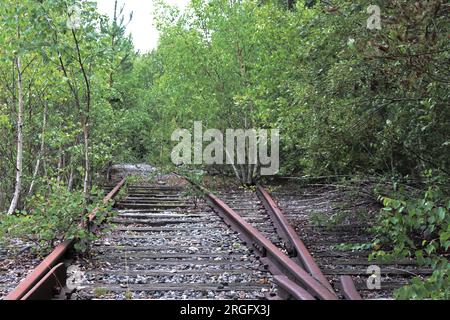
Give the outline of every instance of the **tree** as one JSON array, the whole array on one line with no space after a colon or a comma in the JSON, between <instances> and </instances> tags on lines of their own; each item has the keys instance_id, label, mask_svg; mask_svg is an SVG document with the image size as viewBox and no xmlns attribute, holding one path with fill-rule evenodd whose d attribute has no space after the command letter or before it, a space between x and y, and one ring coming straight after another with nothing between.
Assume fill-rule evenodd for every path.
<instances>
[{"instance_id":1,"label":"tree","mask_svg":"<svg viewBox=\"0 0 450 320\"><path fill-rule=\"evenodd\" d=\"M95 3L87 1L64 1L47 0L43 1L24 1L19 4L13 1L5 1L0 4L0 12L4 18L0 22L0 129L3 138L0 143L2 178L0 182L0 207L4 208L7 200L12 199L9 205L11 214L16 208L25 209L33 193L48 189L48 179L54 178L58 181L66 183L69 190L77 189L82 184L88 200L91 186L101 174L102 169L114 154L118 154L119 143L111 142L111 138L119 129L118 123L122 117L128 91L126 74L131 71L135 53L130 38L125 36L125 26L119 9L114 23L97 13ZM68 24L69 15L74 4L81 8L80 30L76 24ZM21 190L27 190L29 197L23 197Z\"/></svg>"},{"instance_id":2,"label":"tree","mask_svg":"<svg viewBox=\"0 0 450 320\"><path fill-rule=\"evenodd\" d=\"M39 29L39 24L30 30L24 27L33 21L33 10L34 8L31 1L25 1L20 4L5 1L0 7L0 11L7 17L2 24L2 28L6 36L2 38L4 50L2 54L5 58L13 60L13 69L15 76L15 82L12 87L17 88L17 92L13 92L13 97L12 102L17 101L17 120L16 124L17 138L17 142L15 172L15 184L14 193L8 211L9 216L14 213L18 205L20 199L22 188L23 164L23 154L24 138L23 133L25 104L23 80L25 72L35 60L36 56L31 52L39 43L40 39L38 35Z\"/></svg>"}]
</instances>

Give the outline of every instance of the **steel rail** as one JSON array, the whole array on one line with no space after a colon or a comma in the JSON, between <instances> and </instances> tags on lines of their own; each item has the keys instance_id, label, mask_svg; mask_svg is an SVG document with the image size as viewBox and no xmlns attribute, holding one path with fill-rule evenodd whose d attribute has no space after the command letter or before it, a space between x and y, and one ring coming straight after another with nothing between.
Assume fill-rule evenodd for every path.
<instances>
[{"instance_id":1,"label":"steel rail","mask_svg":"<svg viewBox=\"0 0 450 320\"><path fill-rule=\"evenodd\" d=\"M362 300L362 298L358 292L353 281L351 276L346 275L342 275L340 278L341 290L344 296L347 300Z\"/></svg>"},{"instance_id":2,"label":"steel rail","mask_svg":"<svg viewBox=\"0 0 450 320\"><path fill-rule=\"evenodd\" d=\"M6 300L28 300L47 299L52 296L52 292L56 285L60 285L65 284L65 277L61 277L61 273L65 275L65 272L61 272L61 263L67 255L73 248L77 240L75 239L68 239L60 244L14 289L3 299ZM126 176L118 184L102 201L106 203L116 196L119 191L126 181ZM92 222L95 220L96 213L99 209L95 208L89 216L89 221Z\"/></svg>"},{"instance_id":3,"label":"steel rail","mask_svg":"<svg viewBox=\"0 0 450 320\"><path fill-rule=\"evenodd\" d=\"M238 214L225 203L214 195L206 191L206 196L211 203L217 210L219 214L234 230L239 232L239 234L246 244L251 245L260 256L267 259L268 265L274 275L283 274L287 276L294 283L305 289L314 297L325 300L337 300L337 296L331 292L302 268L298 264L283 253L269 240L265 237L255 228L247 222ZM203 191L207 190L201 187Z\"/></svg>"},{"instance_id":4,"label":"steel rail","mask_svg":"<svg viewBox=\"0 0 450 320\"><path fill-rule=\"evenodd\" d=\"M284 293L288 293L287 294L279 293L279 294L281 298L288 299L289 297L293 297L294 299L301 300L315 300L313 296L304 289L288 278L287 276L283 275L274 275L274 280L277 285L281 288L282 288Z\"/></svg>"},{"instance_id":5,"label":"steel rail","mask_svg":"<svg viewBox=\"0 0 450 320\"><path fill-rule=\"evenodd\" d=\"M59 287L63 287L66 282L67 278L67 269L65 263L61 262L51 269L29 292L19 300L37 300L44 299L52 295L55 288Z\"/></svg>"},{"instance_id":6,"label":"steel rail","mask_svg":"<svg viewBox=\"0 0 450 320\"><path fill-rule=\"evenodd\" d=\"M103 203L106 204L115 197L120 190L122 188L126 181L126 175L103 199ZM89 214L88 219L91 223L95 220L96 216L96 214L98 211L98 207L97 207Z\"/></svg>"},{"instance_id":7,"label":"steel rail","mask_svg":"<svg viewBox=\"0 0 450 320\"><path fill-rule=\"evenodd\" d=\"M331 291L334 292L332 287L322 272L307 248L303 242L290 224L288 220L282 212L268 192L262 187L262 186L258 186L257 190L257 194L276 227L276 230L283 239L287 239L292 246L293 253L300 265L306 270L317 280ZM350 276L341 276L340 280L341 284L341 290L345 298L349 300L362 300Z\"/></svg>"},{"instance_id":8,"label":"steel rail","mask_svg":"<svg viewBox=\"0 0 450 320\"><path fill-rule=\"evenodd\" d=\"M259 198L264 206L276 228L276 230L280 237L286 241L292 246L292 253L294 258L298 261L299 265L307 271L317 280L329 290L334 293L334 290L325 276L320 269L305 245L287 219L268 192L262 187L258 186L256 191Z\"/></svg>"},{"instance_id":9,"label":"steel rail","mask_svg":"<svg viewBox=\"0 0 450 320\"><path fill-rule=\"evenodd\" d=\"M66 255L73 247L75 243L75 239L70 239L72 240L67 240L60 244L21 282L20 282L18 286L5 297L4 300L20 300L30 292L40 280L44 278L47 274L51 272L52 268L62 261Z\"/></svg>"},{"instance_id":10,"label":"steel rail","mask_svg":"<svg viewBox=\"0 0 450 320\"><path fill-rule=\"evenodd\" d=\"M276 246L259 231L247 222L224 202L210 192L204 187L195 183L187 177L181 175L175 172L172 173L184 179L203 192L203 193L217 212L232 229L237 232L239 236L247 245L252 246L255 252L268 267L272 274L276 276L286 276L286 278L278 277L276 281L280 284L282 288L291 288L284 291L295 299L308 300L316 298L324 300L339 300L336 295L325 287L285 254L280 251Z\"/></svg>"}]
</instances>

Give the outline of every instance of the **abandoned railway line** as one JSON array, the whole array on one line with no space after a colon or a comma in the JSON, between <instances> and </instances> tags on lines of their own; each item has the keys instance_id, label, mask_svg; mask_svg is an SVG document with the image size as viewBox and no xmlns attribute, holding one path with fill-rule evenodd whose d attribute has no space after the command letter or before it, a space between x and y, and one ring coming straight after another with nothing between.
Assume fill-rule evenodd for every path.
<instances>
[{"instance_id":1,"label":"abandoned railway line","mask_svg":"<svg viewBox=\"0 0 450 320\"><path fill-rule=\"evenodd\" d=\"M101 295L108 298L171 299L218 299L258 299L277 292L269 273L261 262L254 257L240 240L203 201L194 202L183 194L183 188L158 186L133 186L129 188L127 197L116 204L118 212L114 222L114 230L106 237L93 246L91 262L80 265L85 274L85 278L76 294L78 299L95 298Z\"/></svg>"},{"instance_id":2,"label":"abandoned railway line","mask_svg":"<svg viewBox=\"0 0 450 320\"><path fill-rule=\"evenodd\" d=\"M375 220L379 207L365 194L358 193L359 188L342 191L341 186L322 184L301 187L286 183L272 193L274 200L285 214L287 219L313 255L318 265L333 286L339 287L338 280L343 277L351 277L356 288L363 299L392 299L394 290L411 282L412 278L416 276L424 278L431 274L432 270L419 266L415 260L407 259L400 261L367 261L373 248L367 246L371 243L372 237L368 231ZM379 272L379 279L373 278L368 286L368 280L373 271ZM375 286L377 279L379 286ZM315 223L310 222L315 219Z\"/></svg>"},{"instance_id":3,"label":"abandoned railway line","mask_svg":"<svg viewBox=\"0 0 450 320\"><path fill-rule=\"evenodd\" d=\"M309 219L314 212L328 212L333 205L335 190L279 188L270 193L261 186L255 190L220 188L216 196L201 186L193 186L182 176L173 176L168 183L164 182L126 185L126 178L104 188L108 194L104 202L113 199L123 188L125 195L115 200L113 217L104 236L90 244L89 256L73 254L74 239L62 243L32 271L24 273L25 279L5 296L5 300L58 299L84 300L97 299L271 299L327 300L348 299L352 300L391 298L393 289L405 283L413 274L427 274L427 270L421 270L412 262L381 266L383 288L375 291L367 289L367 252L341 252L334 247L340 242L365 241L364 225L337 225L332 231L322 226L311 226ZM192 192L195 188L203 193L202 197ZM96 220L92 213L88 225Z\"/></svg>"}]
</instances>

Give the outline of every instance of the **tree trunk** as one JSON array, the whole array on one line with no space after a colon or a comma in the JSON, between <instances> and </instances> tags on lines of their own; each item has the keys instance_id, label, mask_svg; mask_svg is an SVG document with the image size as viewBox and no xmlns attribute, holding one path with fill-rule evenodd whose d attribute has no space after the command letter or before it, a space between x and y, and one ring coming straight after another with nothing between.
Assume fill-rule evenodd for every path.
<instances>
[{"instance_id":1,"label":"tree trunk","mask_svg":"<svg viewBox=\"0 0 450 320\"><path fill-rule=\"evenodd\" d=\"M234 159L231 158L231 156L226 148L225 149L226 157L228 158L234 172L238 181L241 181L241 179L239 175L239 171L235 164L234 163Z\"/></svg>"},{"instance_id":2,"label":"tree trunk","mask_svg":"<svg viewBox=\"0 0 450 320\"><path fill-rule=\"evenodd\" d=\"M68 191L70 191L70 193L73 189L74 171L72 166L71 166L68 182Z\"/></svg>"},{"instance_id":3,"label":"tree trunk","mask_svg":"<svg viewBox=\"0 0 450 320\"><path fill-rule=\"evenodd\" d=\"M42 125L41 142L39 154L35 167L33 174L33 176L28 193L28 195L32 195L35 181L40 167L41 159L44 155L45 145L45 134L47 118L47 110L48 108L46 103L45 105L43 119Z\"/></svg>"},{"instance_id":4,"label":"tree trunk","mask_svg":"<svg viewBox=\"0 0 450 320\"><path fill-rule=\"evenodd\" d=\"M84 140L84 163L85 167L84 186L84 192L86 199L89 197L90 193L90 169L89 148L89 125L86 120L85 120L83 124Z\"/></svg>"},{"instance_id":5,"label":"tree trunk","mask_svg":"<svg viewBox=\"0 0 450 320\"><path fill-rule=\"evenodd\" d=\"M21 190L23 167L23 115L24 111L23 90L22 81L21 64L20 57L15 57L18 76L17 82L18 90L18 111L17 134L18 139L17 144L17 150L16 171L15 192L8 211L8 215L12 215L16 211L18 204L20 196Z\"/></svg>"},{"instance_id":6,"label":"tree trunk","mask_svg":"<svg viewBox=\"0 0 450 320\"><path fill-rule=\"evenodd\" d=\"M253 169L254 165L249 163L247 169L247 184L249 185L253 185L254 181L254 177L253 174L254 170Z\"/></svg>"},{"instance_id":7,"label":"tree trunk","mask_svg":"<svg viewBox=\"0 0 450 320\"><path fill-rule=\"evenodd\" d=\"M78 39L75 30L72 28L71 32L76 46L77 56L79 65L84 79L86 90L86 109L84 110L84 114L82 124L83 124L84 146L84 164L85 168L84 185L84 193L86 201L89 200L90 196L91 187L90 174L91 166L90 168L89 149L89 132L90 130L89 125L91 102L91 87L90 82L83 60L81 56L81 52Z\"/></svg>"}]
</instances>

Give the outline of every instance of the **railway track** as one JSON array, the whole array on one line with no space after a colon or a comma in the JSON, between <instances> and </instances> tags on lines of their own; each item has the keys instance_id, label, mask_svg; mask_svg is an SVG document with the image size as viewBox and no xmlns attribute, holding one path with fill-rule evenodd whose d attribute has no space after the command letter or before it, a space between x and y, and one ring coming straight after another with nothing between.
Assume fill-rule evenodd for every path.
<instances>
[{"instance_id":1,"label":"railway track","mask_svg":"<svg viewBox=\"0 0 450 320\"><path fill-rule=\"evenodd\" d=\"M231 208L240 214L240 216L264 234L282 252L290 257L301 267L306 270L319 282L327 289L338 297L344 299L357 300L362 299L354 287L352 279L345 274L333 280L326 276L328 272L323 273L321 269L316 263L313 257L288 220L267 191L263 187L259 186L256 190L242 189L236 189L232 190L226 189L218 191L220 196L225 202L229 203Z\"/></svg>"},{"instance_id":2,"label":"railway track","mask_svg":"<svg viewBox=\"0 0 450 320\"><path fill-rule=\"evenodd\" d=\"M274 199L262 186L253 191L240 189L221 189L216 197L203 187L195 186L204 193L203 199L191 194L187 181L178 176L175 181L127 186L126 196L115 203L111 230L101 239L93 243L88 257L72 256L66 260L75 240L69 240L61 244L14 290L7 296L6 300L55 298L76 300L95 299L298 299L306 300L319 299L331 300L340 299L358 300L362 298L390 298L394 287L402 285L411 274L426 273L409 261L388 266L392 271L382 271L382 290L367 291L367 252L338 252L334 246L345 241L363 241L367 236L359 233L365 226L341 225L331 231L323 227L310 225L311 214L333 208L333 193L318 195L318 190L282 188L273 193ZM114 197L124 184L123 180L117 185L108 187L106 201ZM95 211L90 217L90 221L95 218Z\"/></svg>"},{"instance_id":3,"label":"railway track","mask_svg":"<svg viewBox=\"0 0 450 320\"><path fill-rule=\"evenodd\" d=\"M243 299L262 299L274 297L277 292L277 288L269 271L265 269L263 264L222 221L203 200L195 200L186 194L186 187L172 186L146 185L129 187L127 197L116 204L117 215L114 219L113 230L103 239L95 243L91 251L91 259L84 261L78 261L77 267L84 274L78 290L72 295L72 299Z\"/></svg>"},{"instance_id":4,"label":"railway track","mask_svg":"<svg viewBox=\"0 0 450 320\"><path fill-rule=\"evenodd\" d=\"M13 244L0 248L0 299L5 296L17 286L23 278L41 262L40 258L32 254L29 249L33 246L31 243L20 241L16 241ZM21 257L20 263L17 263L17 257Z\"/></svg>"},{"instance_id":5,"label":"railway track","mask_svg":"<svg viewBox=\"0 0 450 320\"><path fill-rule=\"evenodd\" d=\"M372 237L368 231L372 224L379 209L378 207L371 209L364 197L352 192L349 200L343 190L335 186L300 187L289 184L283 184L272 193L272 195L276 203L310 250L320 268L335 288L342 287L338 280L342 277L351 277L358 291L364 299L391 299L395 289L409 283L413 276L426 277L431 274L432 270L421 267L413 260L406 260L390 262L368 261L368 256L372 248L357 245L370 243ZM370 281L373 285L368 287L367 280L374 269L368 270L370 266L380 267L380 287L376 286L375 281ZM343 242L348 248L342 247ZM343 201L348 204L342 206Z\"/></svg>"},{"instance_id":6,"label":"railway track","mask_svg":"<svg viewBox=\"0 0 450 320\"><path fill-rule=\"evenodd\" d=\"M66 287L68 258L70 257L77 239L67 239L61 243L31 271L25 273L28 275L12 290L2 300L42 300L55 298L58 294L60 299L64 297ZM123 178L105 197L103 200L104 203L111 201L119 192L126 182L126 178ZM83 221L79 228L91 227L96 220L97 207L89 215L86 222Z\"/></svg>"}]
</instances>

